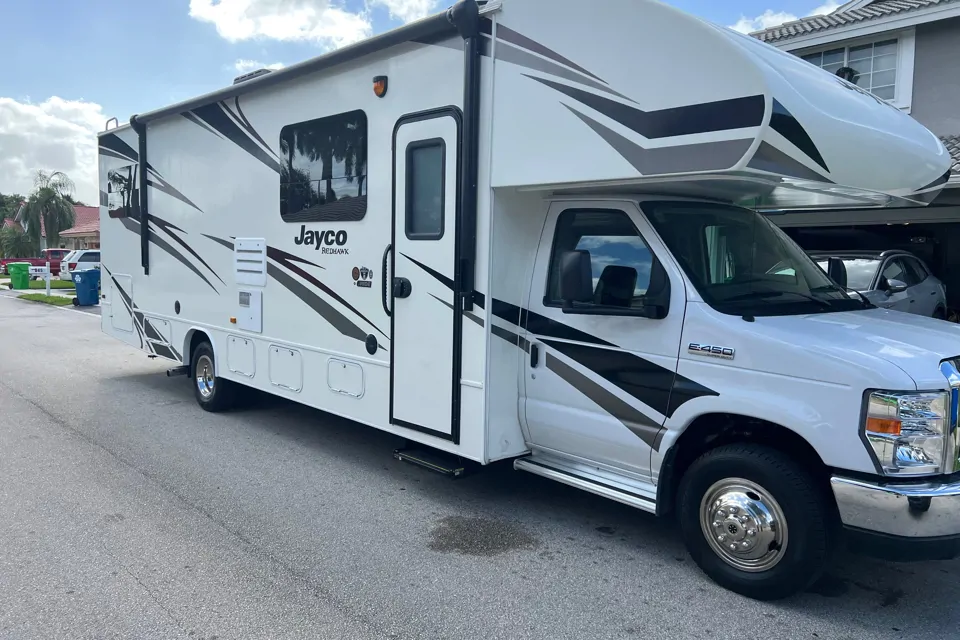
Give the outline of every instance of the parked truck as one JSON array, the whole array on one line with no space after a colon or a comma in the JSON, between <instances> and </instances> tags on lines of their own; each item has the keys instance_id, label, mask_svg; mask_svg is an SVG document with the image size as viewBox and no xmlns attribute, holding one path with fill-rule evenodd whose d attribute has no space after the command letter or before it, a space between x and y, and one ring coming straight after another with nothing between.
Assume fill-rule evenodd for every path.
<instances>
[{"instance_id":1,"label":"parked truck","mask_svg":"<svg viewBox=\"0 0 960 640\"><path fill-rule=\"evenodd\" d=\"M7 264L19 262L25 262L36 267L42 267L49 263L51 276L56 277L60 271L61 261L70 251L69 249L59 248L53 249L45 249L40 252L40 257L34 258L9 258L0 260L0 264L3 274L8 275Z\"/></svg>"},{"instance_id":2,"label":"parked truck","mask_svg":"<svg viewBox=\"0 0 960 640\"><path fill-rule=\"evenodd\" d=\"M99 134L104 333L173 363L171 373L187 373L202 409L225 411L251 386L482 464L509 458L520 469L660 515L675 514L691 557L717 583L755 598L780 598L811 585L843 543L890 558L950 558L960 553L960 325L880 308L835 282L757 209L924 206L947 184L951 161L941 141L909 116L857 86L780 50L652 0L607 0L585 7L581 0L461 0L448 11L282 70L255 74L219 91L140 115Z\"/></svg>"}]
</instances>

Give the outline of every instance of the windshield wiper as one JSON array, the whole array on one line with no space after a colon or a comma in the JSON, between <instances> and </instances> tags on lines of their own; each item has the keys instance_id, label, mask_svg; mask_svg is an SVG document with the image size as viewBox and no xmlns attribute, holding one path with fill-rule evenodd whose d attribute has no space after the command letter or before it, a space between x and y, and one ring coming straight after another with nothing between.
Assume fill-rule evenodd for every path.
<instances>
[{"instance_id":1,"label":"windshield wiper","mask_svg":"<svg viewBox=\"0 0 960 640\"><path fill-rule=\"evenodd\" d=\"M786 295L793 295L798 296L813 302L824 308L833 308L829 301L807 294L793 291L771 290L756 290L728 298L723 301L728 302L755 299L762 299Z\"/></svg>"}]
</instances>

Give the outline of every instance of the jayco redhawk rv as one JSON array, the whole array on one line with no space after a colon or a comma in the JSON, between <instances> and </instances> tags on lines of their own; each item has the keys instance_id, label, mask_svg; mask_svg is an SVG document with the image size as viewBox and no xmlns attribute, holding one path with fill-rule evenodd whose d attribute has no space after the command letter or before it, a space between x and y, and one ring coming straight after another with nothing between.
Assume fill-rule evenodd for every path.
<instances>
[{"instance_id":1,"label":"jayco redhawk rv","mask_svg":"<svg viewBox=\"0 0 960 640\"><path fill-rule=\"evenodd\" d=\"M586 10L575 0L463 0L444 13L282 70L241 78L227 89L142 115L99 134L104 331L187 372L202 408L227 410L242 387L254 387L482 464L512 457L515 467L659 514L675 513L693 559L718 583L756 598L776 598L803 588L819 575L835 546L846 540L885 555L953 557L960 544L958 433L960 326L877 308L845 288L835 264L828 276L757 209L915 206L932 201L948 178L949 157L938 139L911 118L856 86L779 50L651 0L606 0Z\"/></svg>"}]
</instances>

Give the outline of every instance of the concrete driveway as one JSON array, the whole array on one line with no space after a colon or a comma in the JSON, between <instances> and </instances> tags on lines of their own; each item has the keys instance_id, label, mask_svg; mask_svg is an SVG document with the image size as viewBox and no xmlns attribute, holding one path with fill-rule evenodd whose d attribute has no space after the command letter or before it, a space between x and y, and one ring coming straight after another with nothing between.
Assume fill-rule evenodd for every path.
<instances>
[{"instance_id":1,"label":"concrete driveway","mask_svg":"<svg viewBox=\"0 0 960 640\"><path fill-rule=\"evenodd\" d=\"M457 482L393 460L394 439L374 430L282 401L264 397L244 412L213 416L196 408L187 379L164 377L167 366L100 334L98 318L6 298L0 299L0 579L0 638L336 638L542 638L546 639L665 638L946 638L960 625L960 562L895 565L846 556L814 590L784 603L755 603L714 586L689 560L673 527L632 509L498 465Z\"/></svg>"}]
</instances>

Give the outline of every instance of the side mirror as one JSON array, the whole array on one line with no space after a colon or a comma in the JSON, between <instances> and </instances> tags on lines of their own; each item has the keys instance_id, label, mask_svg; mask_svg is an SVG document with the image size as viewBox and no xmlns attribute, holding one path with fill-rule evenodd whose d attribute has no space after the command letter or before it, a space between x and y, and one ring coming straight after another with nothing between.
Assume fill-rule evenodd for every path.
<instances>
[{"instance_id":1,"label":"side mirror","mask_svg":"<svg viewBox=\"0 0 960 640\"><path fill-rule=\"evenodd\" d=\"M559 268L559 294L565 305L577 302L592 302L594 293L591 259L588 251L568 251L561 254Z\"/></svg>"},{"instance_id":2,"label":"side mirror","mask_svg":"<svg viewBox=\"0 0 960 640\"><path fill-rule=\"evenodd\" d=\"M830 257L828 260L828 268L827 272L829 277L837 284L843 288L847 288L847 273L843 260L837 257Z\"/></svg>"},{"instance_id":3,"label":"side mirror","mask_svg":"<svg viewBox=\"0 0 960 640\"><path fill-rule=\"evenodd\" d=\"M902 281L895 279L889 279L885 282L887 283L886 289L886 293L888 296L905 291L907 289L907 285Z\"/></svg>"}]
</instances>

